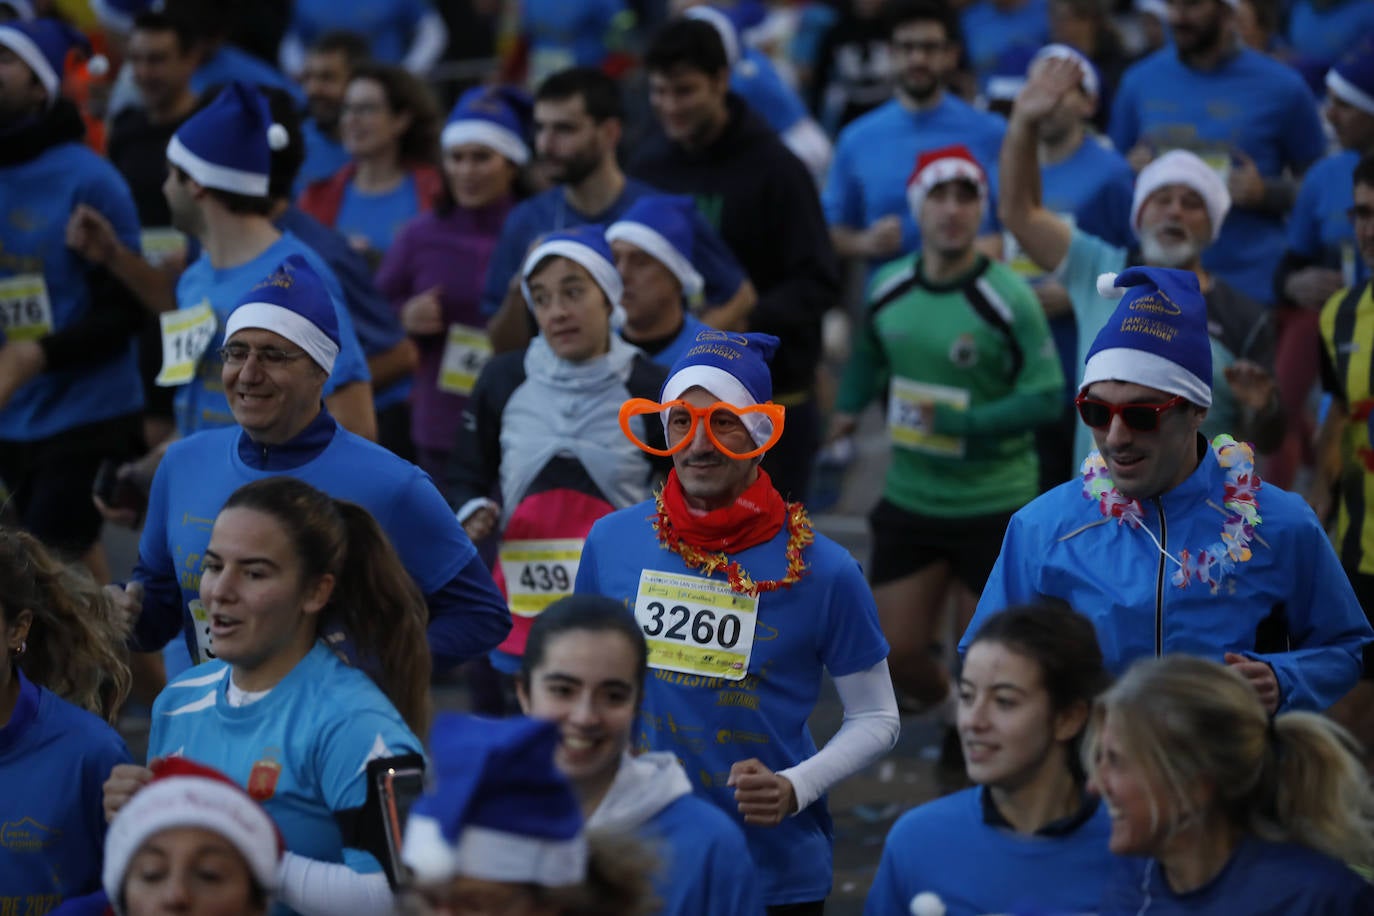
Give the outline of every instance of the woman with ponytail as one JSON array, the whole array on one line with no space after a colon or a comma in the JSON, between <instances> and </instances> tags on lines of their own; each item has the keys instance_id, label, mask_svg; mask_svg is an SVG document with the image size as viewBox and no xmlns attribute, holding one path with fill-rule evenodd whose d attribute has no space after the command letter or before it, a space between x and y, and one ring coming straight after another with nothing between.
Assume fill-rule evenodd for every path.
<instances>
[{"instance_id":1,"label":"woman with ponytail","mask_svg":"<svg viewBox=\"0 0 1374 916\"><path fill-rule=\"evenodd\" d=\"M1101 916L1212 913L1287 916L1374 913L1374 888L1353 869L1374 866L1374 798L1356 742L1345 730L1324 716L1296 711L1269 718L1249 684L1233 670L1215 662L1181 655L1140 661L1096 703L1084 750L1085 763L1113 818L1109 848L1123 858L1107 885Z\"/></svg>"},{"instance_id":2,"label":"woman with ponytail","mask_svg":"<svg viewBox=\"0 0 1374 916\"><path fill-rule=\"evenodd\" d=\"M110 725L129 688L129 670L118 648L125 638L110 604L84 569L68 568L55 561L35 538L21 531L0 528L0 785L0 912L46 912L61 901L93 891L99 886L104 824L100 816L101 783L111 768L130 759L126 746Z\"/></svg>"},{"instance_id":3,"label":"woman with ponytail","mask_svg":"<svg viewBox=\"0 0 1374 916\"><path fill-rule=\"evenodd\" d=\"M295 478L271 477L245 485L231 495L215 521L204 557L200 595L218 658L174 679L154 703L149 756L186 755L222 771L247 789L277 822L285 840L277 912L391 914L395 904L383 865L370 851L387 849L368 803L370 763L422 752L416 733L427 728L430 662L425 640L426 602L375 521L362 507L335 499ZM151 770L120 766L106 783L105 808L110 817L151 778Z\"/></svg>"}]
</instances>

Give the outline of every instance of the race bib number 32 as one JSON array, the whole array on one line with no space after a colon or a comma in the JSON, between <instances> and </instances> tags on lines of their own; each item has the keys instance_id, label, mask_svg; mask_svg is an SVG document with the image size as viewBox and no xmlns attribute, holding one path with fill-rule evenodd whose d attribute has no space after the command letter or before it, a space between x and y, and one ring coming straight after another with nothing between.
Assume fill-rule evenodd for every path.
<instances>
[{"instance_id":1,"label":"race bib number 32","mask_svg":"<svg viewBox=\"0 0 1374 916\"><path fill-rule=\"evenodd\" d=\"M8 339L19 341L37 340L46 336L53 330L53 320L48 291L42 274L25 274L0 281L0 328Z\"/></svg>"},{"instance_id":2,"label":"race bib number 32","mask_svg":"<svg viewBox=\"0 0 1374 916\"><path fill-rule=\"evenodd\" d=\"M758 598L732 592L728 583L694 576L645 569L641 574L634 610L636 621L647 639L650 667L728 680L741 680L747 675L757 618Z\"/></svg>"}]
</instances>

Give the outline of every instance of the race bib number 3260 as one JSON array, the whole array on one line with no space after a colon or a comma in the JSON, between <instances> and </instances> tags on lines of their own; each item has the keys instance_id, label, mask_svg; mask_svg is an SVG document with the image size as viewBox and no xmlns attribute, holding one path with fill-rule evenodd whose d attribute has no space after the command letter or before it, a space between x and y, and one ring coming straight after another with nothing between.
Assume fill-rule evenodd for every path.
<instances>
[{"instance_id":1,"label":"race bib number 3260","mask_svg":"<svg viewBox=\"0 0 1374 916\"><path fill-rule=\"evenodd\" d=\"M650 667L728 680L740 680L747 676L757 618L758 598L733 592L727 583L695 576L644 569L641 575L634 607L635 619L647 639Z\"/></svg>"}]
</instances>

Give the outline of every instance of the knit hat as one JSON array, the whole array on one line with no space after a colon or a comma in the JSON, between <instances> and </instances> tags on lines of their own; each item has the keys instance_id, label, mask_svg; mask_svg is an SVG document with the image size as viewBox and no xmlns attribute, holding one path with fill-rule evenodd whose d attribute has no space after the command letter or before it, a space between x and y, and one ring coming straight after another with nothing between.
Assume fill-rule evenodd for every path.
<instances>
[{"instance_id":1,"label":"knit hat","mask_svg":"<svg viewBox=\"0 0 1374 916\"><path fill-rule=\"evenodd\" d=\"M618 220L607 229L605 235L607 242L621 240L635 245L663 264L680 282L685 297L691 299L702 291L703 279L692 263L695 204L690 197L678 195L647 195L635 201Z\"/></svg>"},{"instance_id":2,"label":"knit hat","mask_svg":"<svg viewBox=\"0 0 1374 916\"><path fill-rule=\"evenodd\" d=\"M91 9L102 26L126 34L133 30L134 22L138 15L149 10L158 10L164 7L162 0L89 0Z\"/></svg>"},{"instance_id":3,"label":"knit hat","mask_svg":"<svg viewBox=\"0 0 1374 916\"><path fill-rule=\"evenodd\" d=\"M0 44L14 53L30 68L45 91L48 107L53 107L60 95L61 82L68 53L74 48L89 56L92 49L86 37L65 22L49 18L15 20L0 25Z\"/></svg>"},{"instance_id":4,"label":"knit hat","mask_svg":"<svg viewBox=\"0 0 1374 916\"><path fill-rule=\"evenodd\" d=\"M570 260L586 269L610 302L612 309L611 322L613 327L620 327L624 321L624 312L621 306L623 287L621 279L614 265L614 257L606 240L604 227L598 224L588 224L546 234L526 257L522 269L522 289L528 308L533 309L534 305L528 282L530 277L545 259L557 256Z\"/></svg>"},{"instance_id":5,"label":"knit hat","mask_svg":"<svg viewBox=\"0 0 1374 916\"><path fill-rule=\"evenodd\" d=\"M718 34L724 47L728 66L732 69L738 64L743 54L742 33L751 23L746 22L743 17L750 10L747 4L737 4L728 8L721 8L709 5L700 5L689 8L683 14L684 18L702 21L712 26Z\"/></svg>"},{"instance_id":6,"label":"knit hat","mask_svg":"<svg viewBox=\"0 0 1374 916\"><path fill-rule=\"evenodd\" d=\"M1086 56L1076 49L1066 44L1052 43L1041 48L1031 59L1027 67L1027 74L1040 61L1050 59L1059 59L1071 61L1079 65L1082 74L1080 86L1084 93L1095 98L1099 97L1100 83L1096 68Z\"/></svg>"},{"instance_id":7,"label":"knit hat","mask_svg":"<svg viewBox=\"0 0 1374 916\"><path fill-rule=\"evenodd\" d=\"M1328 90L1343 101L1367 114L1374 115L1374 37L1367 36L1349 48L1327 72L1325 82Z\"/></svg>"},{"instance_id":8,"label":"knit hat","mask_svg":"<svg viewBox=\"0 0 1374 916\"><path fill-rule=\"evenodd\" d=\"M286 846L271 816L239 786L221 772L178 756L158 760L152 765L153 779L122 807L110 824L105 840L102 886L109 898L117 907L124 878L132 857L149 838L162 831L175 828L202 828L227 840L245 860L256 883L271 895L276 889L279 863Z\"/></svg>"},{"instance_id":9,"label":"knit hat","mask_svg":"<svg viewBox=\"0 0 1374 916\"><path fill-rule=\"evenodd\" d=\"M252 197L268 197L272 152L287 147L290 135L284 126L273 122L267 98L255 87L236 81L228 84L211 103L188 119L174 134L167 148L167 158L201 186Z\"/></svg>"},{"instance_id":10,"label":"knit hat","mask_svg":"<svg viewBox=\"0 0 1374 916\"><path fill-rule=\"evenodd\" d=\"M273 272L246 293L232 311L226 323L224 339L226 343L240 330L251 328L274 332L300 347L327 373L331 372L342 345L334 303L326 286L306 259L298 254L291 254Z\"/></svg>"},{"instance_id":11,"label":"knit hat","mask_svg":"<svg viewBox=\"0 0 1374 916\"><path fill-rule=\"evenodd\" d=\"M691 346L672 366L660 394L660 403L676 400L692 387L701 387L721 401L737 407L747 407L772 401L772 383L768 363L781 343L777 337L762 333L735 333L706 328L699 331ZM755 444L762 445L772 437L772 421L762 414L753 413L742 416ZM666 430L667 411L662 414Z\"/></svg>"},{"instance_id":12,"label":"knit hat","mask_svg":"<svg viewBox=\"0 0 1374 916\"><path fill-rule=\"evenodd\" d=\"M918 218L925 197L933 188L948 181L965 180L975 185L982 201L986 206L987 194L987 180L985 171L965 145L955 144L919 153L916 165L907 183L907 198L911 213Z\"/></svg>"},{"instance_id":13,"label":"knit hat","mask_svg":"<svg viewBox=\"0 0 1374 916\"><path fill-rule=\"evenodd\" d=\"M411 807L405 830L401 858L421 882L432 883L460 876L503 882L529 883L549 887L579 884L585 878L588 855L580 806L570 784L553 763L560 734L555 723L528 718L488 719L451 713L436 720L430 737L432 788Z\"/></svg>"},{"instance_id":14,"label":"knit hat","mask_svg":"<svg viewBox=\"0 0 1374 916\"><path fill-rule=\"evenodd\" d=\"M1181 396L1202 408L1211 406L1212 357L1207 324L1206 303L1194 272L1156 267L1132 267L1118 274L1102 274L1097 280L1098 293L1106 298L1122 298L1089 350L1079 391L1098 381L1119 381L1141 385Z\"/></svg>"},{"instance_id":15,"label":"knit hat","mask_svg":"<svg viewBox=\"0 0 1374 916\"><path fill-rule=\"evenodd\" d=\"M1137 176L1132 206L1131 225L1138 234L1140 213L1146 200L1157 190L1165 185L1180 184L1193 190L1202 197L1209 215L1213 243L1218 237L1231 204L1231 198L1226 185L1215 171L1196 155L1188 151L1175 149L1168 152L1150 162Z\"/></svg>"},{"instance_id":16,"label":"knit hat","mask_svg":"<svg viewBox=\"0 0 1374 916\"><path fill-rule=\"evenodd\" d=\"M518 166L524 166L530 159L530 149L527 137L532 102L524 92L510 87L475 87L464 93L458 100L450 114L441 136L442 147L446 150L465 143L479 143L492 149Z\"/></svg>"}]
</instances>

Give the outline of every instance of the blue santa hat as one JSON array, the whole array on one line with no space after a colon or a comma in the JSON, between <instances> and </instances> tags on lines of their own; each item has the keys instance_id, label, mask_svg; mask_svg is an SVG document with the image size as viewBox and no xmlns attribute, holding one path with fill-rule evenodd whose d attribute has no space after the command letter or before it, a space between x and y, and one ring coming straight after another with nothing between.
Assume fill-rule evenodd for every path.
<instances>
[{"instance_id":1,"label":"blue santa hat","mask_svg":"<svg viewBox=\"0 0 1374 916\"><path fill-rule=\"evenodd\" d=\"M660 402L665 403L678 399L692 387L701 387L719 400L737 407L746 407L769 402L772 398L772 383L768 363L781 343L777 337L762 333L737 333L705 328L698 332L690 347L672 366L660 394ZM772 437L772 423L764 414L746 414L743 419L755 443L761 445ZM662 415L666 430L667 411Z\"/></svg>"},{"instance_id":2,"label":"blue santa hat","mask_svg":"<svg viewBox=\"0 0 1374 916\"><path fill-rule=\"evenodd\" d=\"M273 122L267 97L253 86L235 81L228 84L211 103L188 119L174 134L167 148L167 159L204 187L256 198L268 197L272 152L284 148L290 140L285 126Z\"/></svg>"},{"instance_id":3,"label":"blue santa hat","mask_svg":"<svg viewBox=\"0 0 1374 916\"><path fill-rule=\"evenodd\" d=\"M151 10L161 10L164 6L163 0L90 0L90 7L102 26L126 34L133 30L135 20L141 13Z\"/></svg>"},{"instance_id":4,"label":"blue santa hat","mask_svg":"<svg viewBox=\"0 0 1374 916\"><path fill-rule=\"evenodd\" d=\"M0 7L7 7L17 19L26 21L36 19L36 14L34 9L30 0L0 0Z\"/></svg>"},{"instance_id":5,"label":"blue santa hat","mask_svg":"<svg viewBox=\"0 0 1374 916\"><path fill-rule=\"evenodd\" d=\"M518 166L524 166L530 159L530 148L526 138L532 103L527 95L520 90L507 87L475 87L464 93L458 100L450 114L441 136L442 147L446 150L465 143L479 143L492 149Z\"/></svg>"},{"instance_id":6,"label":"blue santa hat","mask_svg":"<svg viewBox=\"0 0 1374 916\"><path fill-rule=\"evenodd\" d=\"M530 277L544 260L551 257L563 257L585 268L611 304L611 322L613 327L620 327L624 321L624 312L620 302L624 287L614 264L614 258L606 239L604 227L598 224L588 224L546 234L525 258L522 269L522 290L528 307L532 310L534 305L528 282Z\"/></svg>"},{"instance_id":7,"label":"blue santa hat","mask_svg":"<svg viewBox=\"0 0 1374 916\"><path fill-rule=\"evenodd\" d=\"M45 91L48 107L54 105L58 99L67 55L74 47L89 56L92 48L86 37L66 23L52 18L28 19L22 19L0 24L0 44L14 53L30 68Z\"/></svg>"},{"instance_id":8,"label":"blue santa hat","mask_svg":"<svg viewBox=\"0 0 1374 916\"><path fill-rule=\"evenodd\" d=\"M331 372L340 350L341 341L334 303L325 284L304 257L294 254L286 258L277 269L247 292L232 311L226 323L224 339L226 343L240 330L251 328L265 330L278 334L298 346L327 373Z\"/></svg>"},{"instance_id":9,"label":"blue santa hat","mask_svg":"<svg viewBox=\"0 0 1374 916\"><path fill-rule=\"evenodd\" d=\"M452 713L437 719L430 736L432 789L413 804L407 820L401 858L423 884L461 877L553 887L579 884L585 877L588 855L580 806L569 783L553 764L559 734L555 723L525 718L487 719Z\"/></svg>"},{"instance_id":10,"label":"blue santa hat","mask_svg":"<svg viewBox=\"0 0 1374 916\"><path fill-rule=\"evenodd\" d=\"M1326 74L1325 81L1328 90L1345 102L1369 115L1374 115L1374 37L1366 36L1349 48Z\"/></svg>"},{"instance_id":11,"label":"blue santa hat","mask_svg":"<svg viewBox=\"0 0 1374 916\"><path fill-rule=\"evenodd\" d=\"M1206 304L1195 274L1190 271L1153 267L1132 267L1118 274L1102 274L1098 279L1098 293L1107 298L1122 298L1089 350L1079 391L1098 381L1117 381L1137 384L1181 396L1202 408L1211 406L1212 361Z\"/></svg>"},{"instance_id":12,"label":"blue santa hat","mask_svg":"<svg viewBox=\"0 0 1374 916\"><path fill-rule=\"evenodd\" d=\"M635 201L605 233L607 243L619 240L635 245L660 262L678 279L686 298L691 299L701 293L704 279L692 264L695 204L690 197L679 195L646 195Z\"/></svg>"}]
</instances>

